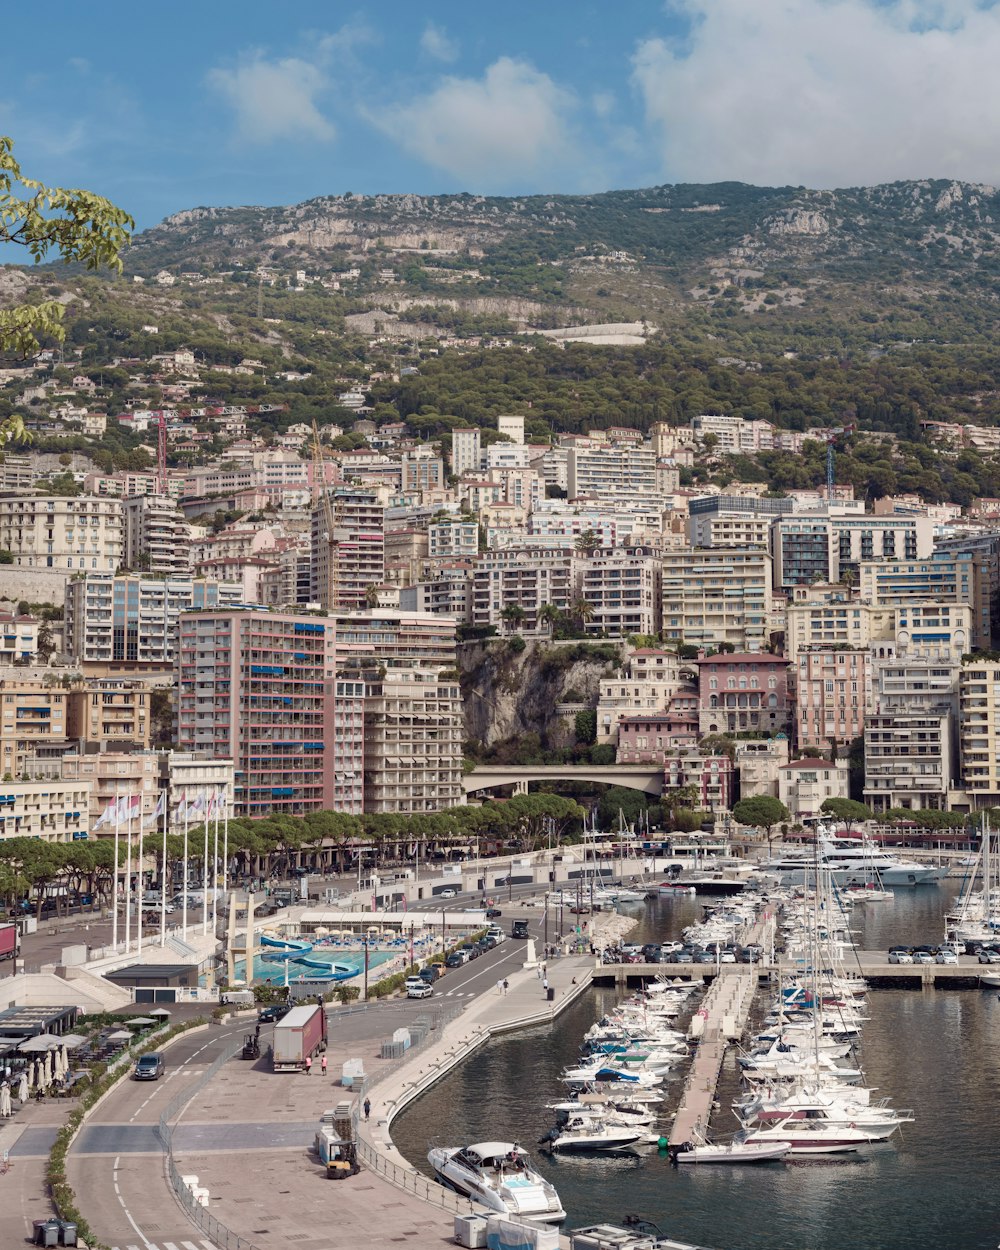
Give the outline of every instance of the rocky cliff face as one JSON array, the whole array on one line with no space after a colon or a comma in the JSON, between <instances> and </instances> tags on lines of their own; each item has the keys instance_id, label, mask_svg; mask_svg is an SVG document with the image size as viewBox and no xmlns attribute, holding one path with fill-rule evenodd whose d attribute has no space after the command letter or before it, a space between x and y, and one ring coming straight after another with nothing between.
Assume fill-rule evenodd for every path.
<instances>
[{"instance_id":1,"label":"rocky cliff face","mask_svg":"<svg viewBox=\"0 0 1000 1250\"><path fill-rule=\"evenodd\" d=\"M604 655L569 659L583 649L575 644L530 643L519 655L506 640L466 646L460 649L461 682L464 698L466 736L486 746L536 733L548 750L571 746L574 741L574 713L559 713L557 704L574 703L596 706L600 679L610 668Z\"/></svg>"}]
</instances>

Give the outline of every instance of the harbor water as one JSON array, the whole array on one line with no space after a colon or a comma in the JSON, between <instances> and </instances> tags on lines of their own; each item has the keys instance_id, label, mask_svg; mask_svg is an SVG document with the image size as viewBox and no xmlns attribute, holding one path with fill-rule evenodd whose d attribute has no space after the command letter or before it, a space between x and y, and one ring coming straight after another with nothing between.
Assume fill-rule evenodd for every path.
<instances>
[{"instance_id":1,"label":"harbor water","mask_svg":"<svg viewBox=\"0 0 1000 1250\"><path fill-rule=\"evenodd\" d=\"M666 1237L724 1250L994 1250L1000 1243L1000 1187L996 1180L1000 1148L1000 1003L996 992L977 990L873 990L860 1054L867 1083L898 1108L912 1108L916 1117L888 1142L856 1154L749 1167L676 1169L654 1147L635 1153L587 1157L546 1156L536 1144L555 1122L545 1104L561 1098L560 1071L577 1058L583 1033L619 997L617 990L594 988L549 1026L496 1040L442 1080L393 1123L393 1138L405 1157L429 1173L425 1154L431 1145L461 1145L484 1140L516 1140L531 1151L539 1169L555 1183L568 1213L567 1227L599 1222L621 1223L627 1213L653 1221ZM852 922L860 945L872 949L942 940L944 906L956 893L953 883L895 892L895 901L855 908ZM703 898L658 898L635 911L643 920L633 936L642 941L672 938L701 915ZM733 1052L728 1053L712 1128L729 1133L739 1127L728 1108L738 1084ZM661 1123L666 1130L686 1071L682 1064L671 1081Z\"/></svg>"}]
</instances>

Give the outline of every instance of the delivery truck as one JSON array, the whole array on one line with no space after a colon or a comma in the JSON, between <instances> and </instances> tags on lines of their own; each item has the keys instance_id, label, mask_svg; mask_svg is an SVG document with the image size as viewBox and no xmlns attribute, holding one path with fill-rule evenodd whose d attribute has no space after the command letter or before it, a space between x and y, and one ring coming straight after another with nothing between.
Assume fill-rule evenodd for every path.
<instances>
[{"instance_id":1,"label":"delivery truck","mask_svg":"<svg viewBox=\"0 0 1000 1250\"><path fill-rule=\"evenodd\" d=\"M0 928L0 960L16 959L19 948L17 923L1 923Z\"/></svg>"},{"instance_id":2,"label":"delivery truck","mask_svg":"<svg viewBox=\"0 0 1000 1250\"><path fill-rule=\"evenodd\" d=\"M301 1071L306 1067L306 1059L326 1049L327 1031L325 1010L321 1005L296 1006L275 1025L272 1046L272 1067L274 1072Z\"/></svg>"}]
</instances>

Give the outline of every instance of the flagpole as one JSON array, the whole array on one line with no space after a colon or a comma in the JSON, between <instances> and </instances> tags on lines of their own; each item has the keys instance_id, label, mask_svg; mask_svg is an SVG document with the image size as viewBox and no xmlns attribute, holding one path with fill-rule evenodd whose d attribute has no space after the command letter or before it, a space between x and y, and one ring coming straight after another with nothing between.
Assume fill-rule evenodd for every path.
<instances>
[{"instance_id":1,"label":"flagpole","mask_svg":"<svg viewBox=\"0 0 1000 1250\"><path fill-rule=\"evenodd\" d=\"M209 884L208 865L209 843L209 812L203 812L204 828L203 877L202 930L205 935L208 930L208 894Z\"/></svg>"},{"instance_id":2,"label":"flagpole","mask_svg":"<svg viewBox=\"0 0 1000 1250\"><path fill-rule=\"evenodd\" d=\"M165 947L166 909L166 899L167 881L166 877L167 859L167 844L169 800L169 780L167 785L161 793L160 800L163 804L162 821L161 889L160 946Z\"/></svg>"},{"instance_id":3,"label":"flagpole","mask_svg":"<svg viewBox=\"0 0 1000 1250\"><path fill-rule=\"evenodd\" d=\"M139 816L139 840L137 874L138 901L136 910L137 928L137 954L142 952L143 893L144 849L144 826L145 822L142 813L140 797Z\"/></svg>"},{"instance_id":4,"label":"flagpole","mask_svg":"<svg viewBox=\"0 0 1000 1250\"><path fill-rule=\"evenodd\" d=\"M125 797L128 804L126 826L126 868L125 891L125 949L127 954L131 949L131 932L132 896L131 881L132 813L131 794Z\"/></svg>"},{"instance_id":5,"label":"flagpole","mask_svg":"<svg viewBox=\"0 0 1000 1250\"><path fill-rule=\"evenodd\" d=\"M120 807L118 785L116 780L114 795L114 814L115 818L114 841L114 865L112 903L113 916L112 921L112 946L117 952L118 936L118 877L119 857Z\"/></svg>"},{"instance_id":6,"label":"flagpole","mask_svg":"<svg viewBox=\"0 0 1000 1250\"><path fill-rule=\"evenodd\" d=\"M224 892L228 891L228 798L227 789L224 785L223 790L223 827L224 831L223 838L223 870L222 887Z\"/></svg>"},{"instance_id":7,"label":"flagpole","mask_svg":"<svg viewBox=\"0 0 1000 1250\"><path fill-rule=\"evenodd\" d=\"M188 818L188 808L186 788L182 793L183 823L183 874L182 931L182 939L186 941L187 933L188 893L188 835L189 831Z\"/></svg>"}]
</instances>

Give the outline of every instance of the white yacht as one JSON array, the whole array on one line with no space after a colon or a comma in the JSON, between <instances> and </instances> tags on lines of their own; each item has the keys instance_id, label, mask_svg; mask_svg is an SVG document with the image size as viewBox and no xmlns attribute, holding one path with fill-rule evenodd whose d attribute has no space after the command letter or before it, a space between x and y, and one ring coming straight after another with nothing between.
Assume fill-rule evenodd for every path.
<instances>
[{"instance_id":1,"label":"white yacht","mask_svg":"<svg viewBox=\"0 0 1000 1250\"><path fill-rule=\"evenodd\" d=\"M887 886L907 886L936 883L947 874L947 867L899 859L870 842L849 838L835 838L819 834L818 854L819 868L837 888L879 882ZM781 885L815 885L817 854L810 848L780 856L760 866L759 871L779 880Z\"/></svg>"},{"instance_id":2,"label":"white yacht","mask_svg":"<svg viewBox=\"0 0 1000 1250\"><path fill-rule=\"evenodd\" d=\"M553 1132L549 1139L548 1148L556 1152L586 1152L617 1151L634 1145L647 1143L651 1133L645 1126L629 1123L606 1116L591 1114L575 1113L570 1115L565 1125Z\"/></svg>"},{"instance_id":3,"label":"white yacht","mask_svg":"<svg viewBox=\"0 0 1000 1250\"><path fill-rule=\"evenodd\" d=\"M474 1144L463 1148L433 1148L427 1157L437 1176L444 1184L498 1214L545 1223L559 1223L567 1216L554 1186L532 1167L527 1153L516 1143L492 1141Z\"/></svg>"}]
</instances>

